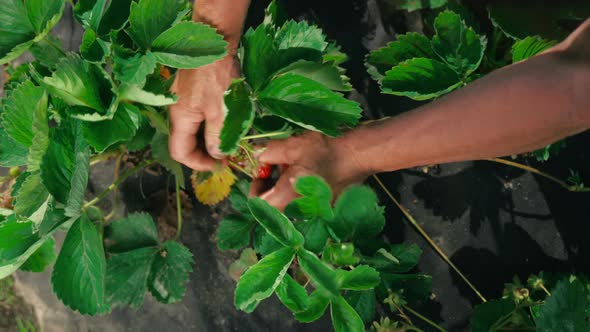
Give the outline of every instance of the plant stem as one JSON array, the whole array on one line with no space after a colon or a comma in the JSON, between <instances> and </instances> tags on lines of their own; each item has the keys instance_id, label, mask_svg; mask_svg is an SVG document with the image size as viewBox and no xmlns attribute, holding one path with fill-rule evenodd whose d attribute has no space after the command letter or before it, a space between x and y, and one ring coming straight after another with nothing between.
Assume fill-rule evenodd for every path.
<instances>
[{"instance_id":1,"label":"plant stem","mask_svg":"<svg viewBox=\"0 0 590 332\"><path fill-rule=\"evenodd\" d=\"M111 211L104 219L107 221L111 219L116 213L118 204L118 191L114 189L113 194L113 207ZM114 172L114 181L118 181L119 175L122 159L124 155L122 152L117 158L115 165Z\"/></svg>"},{"instance_id":2,"label":"plant stem","mask_svg":"<svg viewBox=\"0 0 590 332\"><path fill-rule=\"evenodd\" d=\"M459 269L455 265L436 243L432 239L417 222L407 210L392 194L386 187L377 175L372 176L382 189L392 201L401 211L413 226L428 243L439 255L464 281L476 294L481 300L483 302L488 302L485 298L479 291Z\"/></svg>"},{"instance_id":3,"label":"plant stem","mask_svg":"<svg viewBox=\"0 0 590 332\"><path fill-rule=\"evenodd\" d=\"M545 295L551 296L551 294L546 287L542 284L541 283L540 288L547 294Z\"/></svg>"},{"instance_id":4,"label":"plant stem","mask_svg":"<svg viewBox=\"0 0 590 332\"><path fill-rule=\"evenodd\" d=\"M571 186L566 182L540 170L523 164L503 159L499 158L491 158L486 160L488 161L502 164L510 166L524 170L541 176L559 185L569 191L574 192L590 192L590 188L579 188L575 186Z\"/></svg>"},{"instance_id":5,"label":"plant stem","mask_svg":"<svg viewBox=\"0 0 590 332\"><path fill-rule=\"evenodd\" d=\"M248 136L244 136L241 140L249 140L262 138L266 138L280 136L286 135L291 133L291 131L280 131L276 132L272 132L263 134L252 135Z\"/></svg>"},{"instance_id":6,"label":"plant stem","mask_svg":"<svg viewBox=\"0 0 590 332\"><path fill-rule=\"evenodd\" d=\"M178 241L180 239L182 231L183 225L182 204L181 204L180 183L178 177L175 177L175 189L176 193L177 223L177 233L174 240Z\"/></svg>"},{"instance_id":7,"label":"plant stem","mask_svg":"<svg viewBox=\"0 0 590 332\"><path fill-rule=\"evenodd\" d=\"M253 179L253 176L243 168L236 163L232 161L229 161L229 165L233 168L241 172L246 175L252 179Z\"/></svg>"},{"instance_id":8,"label":"plant stem","mask_svg":"<svg viewBox=\"0 0 590 332\"><path fill-rule=\"evenodd\" d=\"M95 198L87 203L81 208L84 210L96 204L106 197L111 191L115 189L123 182L132 175L141 170L151 165L155 161L147 160L128 170L123 174L114 182Z\"/></svg>"},{"instance_id":9,"label":"plant stem","mask_svg":"<svg viewBox=\"0 0 590 332\"><path fill-rule=\"evenodd\" d=\"M122 152L120 151L111 151L113 152L109 152L97 155L90 159L90 166L93 166L101 162L108 160L113 157L119 156Z\"/></svg>"},{"instance_id":10,"label":"plant stem","mask_svg":"<svg viewBox=\"0 0 590 332\"><path fill-rule=\"evenodd\" d=\"M417 317L430 325L436 329L442 332L448 332L443 328L426 317L422 315L408 306L406 305L402 306L409 312Z\"/></svg>"}]
</instances>

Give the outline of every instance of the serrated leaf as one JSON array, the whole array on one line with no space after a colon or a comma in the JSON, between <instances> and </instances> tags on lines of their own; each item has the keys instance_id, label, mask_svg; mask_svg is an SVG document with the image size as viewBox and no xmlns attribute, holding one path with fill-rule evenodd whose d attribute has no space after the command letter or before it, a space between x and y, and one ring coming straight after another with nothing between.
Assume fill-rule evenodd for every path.
<instances>
[{"instance_id":1,"label":"serrated leaf","mask_svg":"<svg viewBox=\"0 0 590 332\"><path fill-rule=\"evenodd\" d=\"M144 90L139 86L135 85L124 84L118 87L118 95L121 100L140 103L146 105L159 107L172 105L176 103L178 99L175 95L163 94L156 94L152 92Z\"/></svg>"},{"instance_id":2,"label":"serrated leaf","mask_svg":"<svg viewBox=\"0 0 590 332\"><path fill-rule=\"evenodd\" d=\"M64 57L51 77L46 77L42 80L52 95L60 98L70 105L92 109L100 114L106 114L113 97L110 91L111 87L98 68L94 65L83 60L74 54L67 57Z\"/></svg>"},{"instance_id":3,"label":"serrated leaf","mask_svg":"<svg viewBox=\"0 0 590 332\"><path fill-rule=\"evenodd\" d=\"M85 60L92 62L101 63L109 52L106 43L99 38L94 30L90 29L86 29L84 33L80 47L80 53Z\"/></svg>"},{"instance_id":4,"label":"serrated leaf","mask_svg":"<svg viewBox=\"0 0 590 332\"><path fill-rule=\"evenodd\" d=\"M443 63L435 60L424 58L415 58L403 62L386 73L381 86L383 93L408 97L415 100L426 100L441 96L459 87L463 84L456 72Z\"/></svg>"},{"instance_id":5,"label":"serrated leaf","mask_svg":"<svg viewBox=\"0 0 590 332\"><path fill-rule=\"evenodd\" d=\"M248 205L251 213L258 222L272 237L285 246L296 248L302 246L304 241L303 237L288 218L277 209L268 204L267 202L259 198L253 198L249 200Z\"/></svg>"},{"instance_id":6,"label":"serrated leaf","mask_svg":"<svg viewBox=\"0 0 590 332\"><path fill-rule=\"evenodd\" d=\"M227 166L213 171L201 172L193 171L191 178L191 182L197 199L204 205L215 205L227 198L230 193L231 188L237 179L230 167Z\"/></svg>"},{"instance_id":7,"label":"serrated leaf","mask_svg":"<svg viewBox=\"0 0 590 332\"><path fill-rule=\"evenodd\" d=\"M65 223L68 219L65 214L64 209L58 206L59 204L55 202L54 198L50 198L48 202L47 208L40 224L39 225L39 235L44 236L51 233L61 225Z\"/></svg>"},{"instance_id":8,"label":"serrated leaf","mask_svg":"<svg viewBox=\"0 0 590 332\"><path fill-rule=\"evenodd\" d=\"M424 274L399 274L381 273L382 285L385 285L386 289L391 289L401 293L409 305L420 304L429 298L432 288L432 277ZM386 297L388 294L381 294Z\"/></svg>"},{"instance_id":9,"label":"serrated leaf","mask_svg":"<svg viewBox=\"0 0 590 332\"><path fill-rule=\"evenodd\" d=\"M258 263L258 258L255 251L251 248L247 248L242 251L239 259L235 261L229 266L228 271L231 277L237 282L238 282L243 273L250 267Z\"/></svg>"},{"instance_id":10,"label":"serrated leaf","mask_svg":"<svg viewBox=\"0 0 590 332\"><path fill-rule=\"evenodd\" d=\"M18 191L18 193L15 198L14 212L19 216L29 217L43 205L48 198L49 193L43 184L39 173L34 173L27 177Z\"/></svg>"},{"instance_id":11,"label":"serrated leaf","mask_svg":"<svg viewBox=\"0 0 590 332\"><path fill-rule=\"evenodd\" d=\"M75 17L84 27L96 30L98 30L102 16L107 6L107 0L78 0L74 7L73 12ZM116 0L115 2L120 0Z\"/></svg>"},{"instance_id":12,"label":"serrated leaf","mask_svg":"<svg viewBox=\"0 0 590 332\"><path fill-rule=\"evenodd\" d=\"M151 216L145 213L133 213L124 218L110 223L105 229L105 245L108 252L113 253L121 253L145 247L152 247L158 245L158 232L155 224Z\"/></svg>"},{"instance_id":13,"label":"serrated leaf","mask_svg":"<svg viewBox=\"0 0 590 332\"><path fill-rule=\"evenodd\" d=\"M432 48L446 63L460 75L468 75L477 69L482 60L486 45L486 38L478 35L472 28L468 27L459 15L451 11L447 10L437 16L434 22L434 26L436 33L432 40Z\"/></svg>"},{"instance_id":14,"label":"serrated leaf","mask_svg":"<svg viewBox=\"0 0 590 332\"><path fill-rule=\"evenodd\" d=\"M27 162L28 152L27 148L23 145L15 141L5 132L3 127L0 125L0 166L7 167L13 167L25 165Z\"/></svg>"},{"instance_id":15,"label":"serrated leaf","mask_svg":"<svg viewBox=\"0 0 590 332\"><path fill-rule=\"evenodd\" d=\"M32 137L31 144L29 148L29 152L27 170L29 172L38 172L44 155L45 155L49 142L49 129L47 107L48 109L48 97L45 92L43 96L39 101L33 113L32 130Z\"/></svg>"},{"instance_id":16,"label":"serrated leaf","mask_svg":"<svg viewBox=\"0 0 590 332\"><path fill-rule=\"evenodd\" d=\"M240 140L250 131L255 115L255 106L251 97L251 93L250 89L243 79L233 82L225 96L224 99L226 109L224 122L220 137L221 141L220 150L224 153L228 155L235 153L239 146Z\"/></svg>"},{"instance_id":17,"label":"serrated leaf","mask_svg":"<svg viewBox=\"0 0 590 332\"><path fill-rule=\"evenodd\" d=\"M162 165L176 177L182 188L184 188L184 184L185 182L183 170L181 164L172 159L169 152L168 143L169 137L166 135L157 132L154 136L151 145L152 149L152 153L154 160Z\"/></svg>"},{"instance_id":18,"label":"serrated leaf","mask_svg":"<svg viewBox=\"0 0 590 332\"><path fill-rule=\"evenodd\" d=\"M353 127L357 124L362 112L358 104L345 98L341 95L331 91L322 85L310 79L295 74L286 74L272 80L264 90L260 92L258 102L269 112L310 130L318 131L331 136L339 136L341 126Z\"/></svg>"},{"instance_id":19,"label":"serrated leaf","mask_svg":"<svg viewBox=\"0 0 590 332\"><path fill-rule=\"evenodd\" d=\"M148 118L144 114L140 114L139 123L139 127L134 137L125 143L128 150L132 152L136 152L145 149L150 143L152 141L156 131L151 125Z\"/></svg>"},{"instance_id":20,"label":"serrated leaf","mask_svg":"<svg viewBox=\"0 0 590 332\"><path fill-rule=\"evenodd\" d=\"M379 250L371 257L367 257L363 258L363 263L370 265L380 271L383 271L397 273L405 273L409 271L418 264L422 251L416 244L399 244L395 245L392 245L390 249L383 251Z\"/></svg>"},{"instance_id":21,"label":"serrated leaf","mask_svg":"<svg viewBox=\"0 0 590 332\"><path fill-rule=\"evenodd\" d=\"M325 220L331 220L334 216L331 205L333 195L330 187L324 180L318 177L310 176L298 178L294 187L295 191L301 196L293 201L290 205L290 209L291 213L300 217L299 220L314 220L318 219Z\"/></svg>"},{"instance_id":22,"label":"serrated leaf","mask_svg":"<svg viewBox=\"0 0 590 332\"><path fill-rule=\"evenodd\" d=\"M304 237L305 243L304 247L309 250L317 254L320 254L324 248L329 237L329 233L327 229L326 222L320 219L305 221L299 221L295 223L297 230L301 232ZM284 212L288 213L288 205Z\"/></svg>"},{"instance_id":23,"label":"serrated leaf","mask_svg":"<svg viewBox=\"0 0 590 332\"><path fill-rule=\"evenodd\" d=\"M111 1L109 6L102 16L99 27L97 31L100 35L105 35L112 31L117 31L121 29L125 26L129 19L130 13L130 7L133 0L117 0L115 1Z\"/></svg>"},{"instance_id":24,"label":"serrated leaf","mask_svg":"<svg viewBox=\"0 0 590 332\"><path fill-rule=\"evenodd\" d=\"M380 233L383 228L385 223L384 208L378 205L378 199L375 193L369 187L363 186L352 186L342 193L336 202L334 208L334 219L329 221L328 224L332 230L341 240L366 238L374 236Z\"/></svg>"},{"instance_id":25,"label":"serrated leaf","mask_svg":"<svg viewBox=\"0 0 590 332\"><path fill-rule=\"evenodd\" d=\"M364 330L364 324L362 320L358 314L342 296L339 296L331 301L331 313L332 321L334 328L334 332L355 332Z\"/></svg>"},{"instance_id":26,"label":"serrated leaf","mask_svg":"<svg viewBox=\"0 0 590 332\"><path fill-rule=\"evenodd\" d=\"M239 212L243 215L251 215L248 207L248 203L250 188L250 182L244 179L237 181L235 185L231 189L229 199L231 203L233 209Z\"/></svg>"},{"instance_id":27,"label":"serrated leaf","mask_svg":"<svg viewBox=\"0 0 590 332\"><path fill-rule=\"evenodd\" d=\"M376 305L376 300L375 291L371 289L372 290L360 291L350 291L346 293L345 298L347 302L354 308L365 324L370 324L373 320L375 315Z\"/></svg>"},{"instance_id":28,"label":"serrated leaf","mask_svg":"<svg viewBox=\"0 0 590 332\"><path fill-rule=\"evenodd\" d=\"M146 107L141 113L148 118L151 125L154 128L161 134L168 136L170 135L170 131L168 121L165 117L162 112L159 112L155 109L151 107Z\"/></svg>"},{"instance_id":29,"label":"serrated leaf","mask_svg":"<svg viewBox=\"0 0 590 332\"><path fill-rule=\"evenodd\" d=\"M152 295L160 302L168 304L178 302L182 300L186 292L186 285L194 263L193 256L188 248L177 242L169 241L164 244L163 248L157 255L152 267L152 271L149 277L148 283L148 287Z\"/></svg>"},{"instance_id":30,"label":"serrated leaf","mask_svg":"<svg viewBox=\"0 0 590 332\"><path fill-rule=\"evenodd\" d=\"M315 81L323 85L330 90L346 92L352 91L352 86L349 81L349 78L344 75L343 69L328 63L320 63L304 60L299 60L279 70L275 75L278 76L290 73L305 77Z\"/></svg>"},{"instance_id":31,"label":"serrated leaf","mask_svg":"<svg viewBox=\"0 0 590 332\"><path fill-rule=\"evenodd\" d=\"M556 142L548 145L540 149L533 151L532 154L537 160L538 161L547 161L549 160L551 156L555 156L559 155L560 151L568 146L565 139Z\"/></svg>"},{"instance_id":32,"label":"serrated leaf","mask_svg":"<svg viewBox=\"0 0 590 332\"><path fill-rule=\"evenodd\" d=\"M578 331L586 331L590 330L590 292L587 285L576 277L571 276L559 281L551 292L551 296L547 297L546 303L540 310L536 321L537 325L537 330L541 332L558 331L567 331L571 332Z\"/></svg>"},{"instance_id":33,"label":"serrated leaf","mask_svg":"<svg viewBox=\"0 0 590 332\"><path fill-rule=\"evenodd\" d=\"M471 319L471 330L474 332L489 332L491 327L498 321L514 310L515 306L512 299L504 298L506 299L495 300L491 300L485 303L477 305L474 309Z\"/></svg>"},{"instance_id":34,"label":"serrated leaf","mask_svg":"<svg viewBox=\"0 0 590 332\"><path fill-rule=\"evenodd\" d=\"M325 297L318 289L310 295L307 309L301 312L295 313L295 317L299 322L306 323L310 323L317 320L322 317L328 306L330 302L329 298Z\"/></svg>"},{"instance_id":35,"label":"serrated leaf","mask_svg":"<svg viewBox=\"0 0 590 332\"><path fill-rule=\"evenodd\" d=\"M147 76L153 73L156 67L156 60L152 53L148 52L144 54L132 52L131 50L118 50L117 46L115 46L115 50L113 58L114 63L113 70L116 77L121 83L142 87L145 85Z\"/></svg>"},{"instance_id":36,"label":"serrated leaf","mask_svg":"<svg viewBox=\"0 0 590 332\"><path fill-rule=\"evenodd\" d=\"M313 253L304 249L298 251L299 262L303 271L308 275L315 286L326 292L326 294L332 297L339 296L339 287L337 279L338 275L334 269L322 261Z\"/></svg>"},{"instance_id":37,"label":"serrated leaf","mask_svg":"<svg viewBox=\"0 0 590 332\"><path fill-rule=\"evenodd\" d=\"M255 229L253 245L256 252L264 256L268 255L278 250L283 248L284 246L273 237L261 226L257 226Z\"/></svg>"},{"instance_id":38,"label":"serrated leaf","mask_svg":"<svg viewBox=\"0 0 590 332\"><path fill-rule=\"evenodd\" d=\"M378 285L380 281L380 276L379 272L371 267L364 265L360 265L349 271L338 270L338 282L341 289L350 290L360 291L365 290L372 289Z\"/></svg>"},{"instance_id":39,"label":"serrated leaf","mask_svg":"<svg viewBox=\"0 0 590 332\"><path fill-rule=\"evenodd\" d=\"M47 100L44 89L34 85L30 80L17 86L6 99L3 100L2 122L2 126L7 134L11 136L14 140L28 148L32 145L33 136L33 123L35 113L38 108L47 107Z\"/></svg>"},{"instance_id":40,"label":"serrated leaf","mask_svg":"<svg viewBox=\"0 0 590 332\"><path fill-rule=\"evenodd\" d=\"M106 288L107 301L111 305L119 304L133 308L138 308L142 305L147 289L148 278L155 258L158 253L158 247L149 247L145 248L141 248L111 256L107 261Z\"/></svg>"},{"instance_id":41,"label":"serrated leaf","mask_svg":"<svg viewBox=\"0 0 590 332\"><path fill-rule=\"evenodd\" d=\"M55 242L53 238L49 238L37 251L27 259L27 260L19 269L23 271L39 273L44 271L47 267L55 262L57 258L57 254L55 250Z\"/></svg>"},{"instance_id":42,"label":"serrated leaf","mask_svg":"<svg viewBox=\"0 0 590 332\"><path fill-rule=\"evenodd\" d=\"M223 58L227 53L227 43L221 35L217 34L216 29L201 23L189 22L182 22L165 31L154 40L152 46L151 50L157 62L175 68L183 68L187 69L200 67L214 62Z\"/></svg>"},{"instance_id":43,"label":"serrated leaf","mask_svg":"<svg viewBox=\"0 0 590 332\"><path fill-rule=\"evenodd\" d=\"M153 41L165 31L171 27L176 20L178 15L181 10L183 5L183 1L175 0L141 0L131 4L130 14L129 18L130 26L127 30L128 34L138 46L146 50L152 46Z\"/></svg>"},{"instance_id":44,"label":"serrated leaf","mask_svg":"<svg viewBox=\"0 0 590 332\"><path fill-rule=\"evenodd\" d=\"M280 26L284 24L288 19L288 15L286 10L282 4L277 2L276 0L272 0L265 10L265 15L264 24L268 24L276 26Z\"/></svg>"},{"instance_id":45,"label":"serrated leaf","mask_svg":"<svg viewBox=\"0 0 590 332\"><path fill-rule=\"evenodd\" d=\"M412 32L402 35L398 35L397 40L389 43L386 46L371 52L367 57L366 64L368 71L375 80L379 80L383 79L387 71L388 71L402 62L415 58L427 58L434 59L436 55L433 50L429 39L422 34Z\"/></svg>"},{"instance_id":46,"label":"serrated leaf","mask_svg":"<svg viewBox=\"0 0 590 332\"><path fill-rule=\"evenodd\" d=\"M256 223L251 219L246 218L241 215L230 215L222 220L217 231L217 243L220 250L239 250L249 245L251 241L251 233Z\"/></svg>"},{"instance_id":47,"label":"serrated leaf","mask_svg":"<svg viewBox=\"0 0 590 332\"><path fill-rule=\"evenodd\" d=\"M124 103L120 103L117 111L112 120L107 120L96 122L86 122L82 123L82 133L85 140L99 153L104 151L115 144L129 140L134 137L139 127L141 114L138 108L130 104Z\"/></svg>"},{"instance_id":48,"label":"serrated leaf","mask_svg":"<svg viewBox=\"0 0 590 332\"><path fill-rule=\"evenodd\" d=\"M297 22L290 20L283 25L277 32L276 39L276 43L279 50L286 50L292 48L306 48L323 52L328 45L326 38L321 30L315 26L310 26L306 21Z\"/></svg>"},{"instance_id":49,"label":"serrated leaf","mask_svg":"<svg viewBox=\"0 0 590 332\"><path fill-rule=\"evenodd\" d=\"M85 216L81 216L71 227L66 237L52 274L52 284L54 292L62 302L73 310L77 310L82 314L103 314L110 310L106 298L105 284L106 270L106 260L100 236L96 227Z\"/></svg>"},{"instance_id":50,"label":"serrated leaf","mask_svg":"<svg viewBox=\"0 0 590 332\"><path fill-rule=\"evenodd\" d=\"M555 41L542 39L538 36L530 36L518 41L514 43L511 50L512 54L512 59L513 63L515 63L527 59L548 49L554 46L556 43Z\"/></svg>"},{"instance_id":51,"label":"serrated leaf","mask_svg":"<svg viewBox=\"0 0 590 332\"><path fill-rule=\"evenodd\" d=\"M244 50L244 57L242 63L242 69L248 82L254 91L258 91L276 70L277 57L276 56L278 51L275 46L273 37L271 34L271 28L263 24L254 29L247 30L242 39L242 43Z\"/></svg>"},{"instance_id":52,"label":"serrated leaf","mask_svg":"<svg viewBox=\"0 0 590 332\"><path fill-rule=\"evenodd\" d=\"M297 283L290 275L286 274L282 281L276 289L276 293L281 302L290 310L294 313L305 311L308 307L309 303L309 297L304 287Z\"/></svg>"},{"instance_id":53,"label":"serrated leaf","mask_svg":"<svg viewBox=\"0 0 590 332\"><path fill-rule=\"evenodd\" d=\"M284 248L266 256L256 264L249 268L240 279L235 290L235 304L238 309L251 313L261 301L271 296L275 290L282 281L295 255L294 249L290 248Z\"/></svg>"},{"instance_id":54,"label":"serrated leaf","mask_svg":"<svg viewBox=\"0 0 590 332\"><path fill-rule=\"evenodd\" d=\"M44 39L32 45L29 50L34 57L36 61L39 61L39 63L49 68L55 68L62 58L66 51L61 40L57 37L53 35L48 34Z\"/></svg>"},{"instance_id":55,"label":"serrated leaf","mask_svg":"<svg viewBox=\"0 0 590 332\"><path fill-rule=\"evenodd\" d=\"M359 263L360 259L359 255L355 254L355 246L351 243L329 243L325 245L322 255L322 259L327 262L334 265L341 266L348 266L355 265Z\"/></svg>"}]
</instances>

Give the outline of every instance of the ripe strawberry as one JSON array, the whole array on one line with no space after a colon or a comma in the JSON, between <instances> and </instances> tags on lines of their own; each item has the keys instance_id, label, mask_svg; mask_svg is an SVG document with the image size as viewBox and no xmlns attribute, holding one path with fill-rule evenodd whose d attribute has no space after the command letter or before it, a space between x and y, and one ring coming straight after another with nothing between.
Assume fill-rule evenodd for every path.
<instances>
[{"instance_id":1,"label":"ripe strawberry","mask_svg":"<svg viewBox=\"0 0 590 332\"><path fill-rule=\"evenodd\" d=\"M271 176L272 172L272 168L270 165L266 165L262 164L258 169L258 171L257 178L262 179L267 179Z\"/></svg>"}]
</instances>

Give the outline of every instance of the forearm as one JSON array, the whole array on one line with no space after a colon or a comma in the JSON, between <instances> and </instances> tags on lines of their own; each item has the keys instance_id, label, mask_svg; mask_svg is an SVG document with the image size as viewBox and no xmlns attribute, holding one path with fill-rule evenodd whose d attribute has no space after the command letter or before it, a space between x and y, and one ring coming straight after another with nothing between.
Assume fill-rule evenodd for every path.
<instances>
[{"instance_id":1,"label":"forearm","mask_svg":"<svg viewBox=\"0 0 590 332\"><path fill-rule=\"evenodd\" d=\"M562 52L551 52L496 71L458 91L420 108L389 120L374 123L351 133L341 139L344 146L351 150L360 166L369 172L391 171L415 166L487 158L528 152L587 129L590 125L590 84L588 64L572 58Z\"/></svg>"},{"instance_id":2,"label":"forearm","mask_svg":"<svg viewBox=\"0 0 590 332\"><path fill-rule=\"evenodd\" d=\"M250 3L250 0L196 0L193 13L193 20L197 22L202 22L210 25L218 29L218 32L222 34L229 43L229 54L233 56L236 54Z\"/></svg>"}]
</instances>

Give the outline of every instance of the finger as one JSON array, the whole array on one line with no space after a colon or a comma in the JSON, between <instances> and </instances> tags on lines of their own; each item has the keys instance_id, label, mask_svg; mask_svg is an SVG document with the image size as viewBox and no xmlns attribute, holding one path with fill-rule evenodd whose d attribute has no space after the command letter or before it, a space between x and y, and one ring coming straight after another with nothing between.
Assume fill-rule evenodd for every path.
<instances>
[{"instance_id":1,"label":"finger","mask_svg":"<svg viewBox=\"0 0 590 332\"><path fill-rule=\"evenodd\" d=\"M177 111L170 110L172 127L169 142L169 151L172 158L177 161L191 168L199 171L212 170L216 168L216 162L199 149L197 142L196 135L200 126L200 122L193 120L191 121L186 119L186 115L182 115Z\"/></svg>"},{"instance_id":2,"label":"finger","mask_svg":"<svg viewBox=\"0 0 590 332\"><path fill-rule=\"evenodd\" d=\"M261 179L254 179L251 184L250 189L249 196L252 197L257 197L263 194L268 188L268 187L265 181Z\"/></svg>"},{"instance_id":3,"label":"finger","mask_svg":"<svg viewBox=\"0 0 590 332\"><path fill-rule=\"evenodd\" d=\"M292 171L288 171L281 176L274 187L269 190L260 196L260 198L264 199L271 205L283 211L287 205L292 201L298 197L297 193L294 190L294 184L296 180L297 176L296 172Z\"/></svg>"},{"instance_id":4,"label":"finger","mask_svg":"<svg viewBox=\"0 0 590 332\"><path fill-rule=\"evenodd\" d=\"M288 146L288 140L277 140L269 142L265 150L259 155L258 160L263 163L273 165L290 164L293 162L292 157L289 152L290 150Z\"/></svg>"},{"instance_id":5,"label":"finger","mask_svg":"<svg viewBox=\"0 0 590 332\"><path fill-rule=\"evenodd\" d=\"M224 113L221 104L219 108L212 109L208 112L205 124L205 141L207 150L210 156L217 159L222 159L226 156L220 151L220 134L223 127L224 117Z\"/></svg>"}]
</instances>

